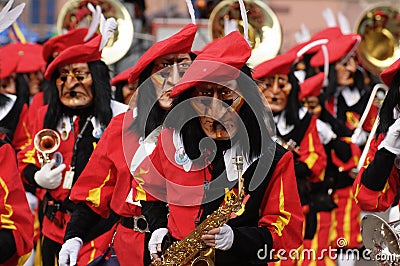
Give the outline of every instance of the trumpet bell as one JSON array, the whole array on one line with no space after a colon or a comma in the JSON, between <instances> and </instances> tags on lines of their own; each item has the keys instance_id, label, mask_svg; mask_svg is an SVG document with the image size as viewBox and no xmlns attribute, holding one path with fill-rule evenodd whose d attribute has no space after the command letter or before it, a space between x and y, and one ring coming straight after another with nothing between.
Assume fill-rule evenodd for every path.
<instances>
[{"instance_id":1,"label":"trumpet bell","mask_svg":"<svg viewBox=\"0 0 400 266\"><path fill-rule=\"evenodd\" d=\"M282 30L278 18L268 5L259 0L244 0L245 7L247 11L248 24L249 33L248 33L250 44L252 48L252 54L248 62L248 63L252 68L262 62L272 58L278 54L282 44ZM226 17L227 19L236 21L238 30L243 34L243 22L241 18L240 7L237 0L225 0L217 4L210 15L209 28L209 32L212 39L222 38L225 34L224 25Z\"/></svg>"},{"instance_id":2,"label":"trumpet bell","mask_svg":"<svg viewBox=\"0 0 400 266\"><path fill-rule=\"evenodd\" d=\"M94 6L98 5L101 6L102 12L106 19L112 17L116 19L118 25L116 30L102 51L102 60L108 65L112 64L120 60L130 49L134 34L134 29L131 17L127 9L117 0L92 0L88 1L74 0L69 0L62 7L59 13L57 21L57 33L62 34L70 30L82 27L88 27L91 20L91 12L88 10L87 5L90 1Z\"/></svg>"},{"instance_id":3,"label":"trumpet bell","mask_svg":"<svg viewBox=\"0 0 400 266\"><path fill-rule=\"evenodd\" d=\"M55 131L50 129L43 129L36 134L34 138L34 146L38 152L42 153L43 154L50 154L56 151L58 148L60 144L60 138L59 134Z\"/></svg>"},{"instance_id":4,"label":"trumpet bell","mask_svg":"<svg viewBox=\"0 0 400 266\"><path fill-rule=\"evenodd\" d=\"M400 56L399 42L400 30L399 24L400 22L400 17L399 10L395 8L387 6L379 6L369 10L360 18L355 31L363 37L357 51L362 65L375 76L377 76L385 69L397 60Z\"/></svg>"},{"instance_id":5,"label":"trumpet bell","mask_svg":"<svg viewBox=\"0 0 400 266\"><path fill-rule=\"evenodd\" d=\"M371 250L371 258L376 260L383 265L393 265L394 259L400 259L400 251L399 238L400 220L388 223L384 220L378 216L373 214L368 214L363 217L361 224L361 231L363 243L365 247Z\"/></svg>"}]
</instances>

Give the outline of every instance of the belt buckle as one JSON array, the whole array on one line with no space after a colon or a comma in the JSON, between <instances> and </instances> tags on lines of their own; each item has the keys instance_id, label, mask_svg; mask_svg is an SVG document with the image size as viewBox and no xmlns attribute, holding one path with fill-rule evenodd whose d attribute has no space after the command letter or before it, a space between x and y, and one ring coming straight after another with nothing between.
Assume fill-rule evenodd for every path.
<instances>
[{"instance_id":1,"label":"belt buckle","mask_svg":"<svg viewBox=\"0 0 400 266\"><path fill-rule=\"evenodd\" d=\"M133 230L139 232L143 233L150 232L149 229L147 221L144 215L139 215L141 216L134 216L133 219L134 223ZM141 223L144 222L145 224L145 226L139 226L139 223Z\"/></svg>"}]
</instances>

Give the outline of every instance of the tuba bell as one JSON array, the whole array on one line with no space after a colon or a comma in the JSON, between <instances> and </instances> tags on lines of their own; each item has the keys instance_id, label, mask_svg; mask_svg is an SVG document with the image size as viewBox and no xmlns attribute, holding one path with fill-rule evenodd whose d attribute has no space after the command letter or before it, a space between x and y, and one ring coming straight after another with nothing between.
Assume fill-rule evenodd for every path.
<instances>
[{"instance_id":1,"label":"tuba bell","mask_svg":"<svg viewBox=\"0 0 400 266\"><path fill-rule=\"evenodd\" d=\"M394 221L389 223L384 220L380 217L376 215L372 214L368 214L363 217L361 224L361 231L363 243L365 247L371 251L371 259L376 261L380 265L400 265L400 220Z\"/></svg>"},{"instance_id":2,"label":"tuba bell","mask_svg":"<svg viewBox=\"0 0 400 266\"><path fill-rule=\"evenodd\" d=\"M62 7L59 13L57 21L57 33L62 34L70 30L82 27L88 27L91 20L91 13L87 7L88 2L93 4L94 6L99 5L105 18L114 17L118 24L118 27L111 37L109 41L102 51L102 59L107 65L111 65L121 59L129 50L133 41L134 29L132 20L128 11L122 3L117 0L68 0Z\"/></svg>"},{"instance_id":3,"label":"tuba bell","mask_svg":"<svg viewBox=\"0 0 400 266\"><path fill-rule=\"evenodd\" d=\"M50 155L54 153L58 148L60 145L60 138L59 134L55 131L51 129L42 129L35 135L34 140L34 146L35 148L38 152L38 159L40 163L42 166L45 164L50 162ZM60 158L56 158L56 162L60 160Z\"/></svg>"},{"instance_id":4,"label":"tuba bell","mask_svg":"<svg viewBox=\"0 0 400 266\"><path fill-rule=\"evenodd\" d=\"M375 76L379 76L380 72L381 72L393 63L400 58L399 40L400 33L400 29L399 25L400 21L400 14L398 9L388 6L380 6L367 10L356 24L355 32L361 35L362 39L357 51L361 63L365 69Z\"/></svg>"},{"instance_id":5,"label":"tuba bell","mask_svg":"<svg viewBox=\"0 0 400 266\"><path fill-rule=\"evenodd\" d=\"M270 7L260 0L244 0L245 7L247 11L249 34L249 39L252 49L252 54L248 61L249 65L253 67L264 61L272 58L278 54L282 44L282 33L280 24L277 17ZM237 0L225 0L218 3L210 14L209 25L209 33L212 39L223 38L225 35L224 27L225 19L236 20L239 31L243 34L243 23L241 16L239 4Z\"/></svg>"}]
</instances>

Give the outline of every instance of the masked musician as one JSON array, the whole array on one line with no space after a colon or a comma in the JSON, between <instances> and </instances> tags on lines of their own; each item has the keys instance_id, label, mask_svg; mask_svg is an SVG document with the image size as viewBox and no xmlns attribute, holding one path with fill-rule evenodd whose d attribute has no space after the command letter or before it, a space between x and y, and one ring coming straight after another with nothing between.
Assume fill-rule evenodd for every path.
<instances>
[{"instance_id":1,"label":"masked musician","mask_svg":"<svg viewBox=\"0 0 400 266\"><path fill-rule=\"evenodd\" d=\"M146 161L146 153L141 150L145 147L151 147L157 139L158 128L163 121L166 111L171 108L172 100L169 96L172 88L179 80L181 76L189 66L191 62L190 52L197 28L194 24L189 24L176 34L153 45L142 55L134 67L129 69L128 82L139 81L140 86L138 90L136 111L131 110L114 118L108 127L93 153L89 162L73 189L70 198L78 204L67 227L64 244L60 253L60 265L73 265L80 247L79 243L85 238L88 230L99 217L107 217L113 212L117 213L121 218L120 224L117 228L114 241L114 248L120 265L148 265L151 261L146 247L147 221L142 215L140 205L137 200L133 201L130 190L133 179L133 174L138 177L141 175L141 168L133 169L132 165L140 165L141 161ZM139 185L135 183L133 190L139 190Z\"/></svg>"},{"instance_id":2,"label":"masked musician","mask_svg":"<svg viewBox=\"0 0 400 266\"><path fill-rule=\"evenodd\" d=\"M368 133L371 129L377 112L376 107L371 109L358 137L352 140L351 137L364 110L369 96L368 87L364 82L364 76L359 66L354 52L362 38L356 34L341 35L331 40L325 45L329 60L327 63L322 48L310 59L310 65L321 69L324 64L329 63L328 83L320 96L321 106L320 120L327 124L341 142L334 142L330 144L340 144L341 148L332 146L334 153L330 152L331 161L327 169L326 178L333 190L333 199L338 207L333 210L332 224L330 245L341 250L361 248L360 221L360 210L353 200L352 186L354 179L351 174L351 169L358 163L358 159L361 153L361 148L365 143ZM337 259L338 264L356 263L356 258L349 258L342 252ZM345 239L345 246L339 241Z\"/></svg>"},{"instance_id":3,"label":"masked musician","mask_svg":"<svg viewBox=\"0 0 400 266\"><path fill-rule=\"evenodd\" d=\"M362 210L378 212L387 210L394 202L400 186L399 171L400 142L399 138L400 122L400 94L399 90L400 84L400 58L380 74L381 80L390 88L381 107L379 117L379 123L375 138L371 141L366 159L364 165L360 170L353 185L353 191L355 199L358 205Z\"/></svg>"},{"instance_id":4,"label":"masked musician","mask_svg":"<svg viewBox=\"0 0 400 266\"><path fill-rule=\"evenodd\" d=\"M23 265L28 258L33 247L33 217L26 199L23 185L19 175L16 159L15 152L11 145L0 139L0 199L0 265Z\"/></svg>"},{"instance_id":5,"label":"masked musician","mask_svg":"<svg viewBox=\"0 0 400 266\"><path fill-rule=\"evenodd\" d=\"M256 85L251 78L251 71L245 64L252 50L238 31L234 31L223 38L215 40L202 50L170 94L175 98L174 107L169 113L165 122L166 128L161 131L156 147L151 156L151 165L142 165L142 187L147 196L155 197L160 201L141 201L143 213L149 221L149 228L152 233L149 243L149 249L154 259L159 259L159 254L163 240L169 241L182 240L181 247L190 253L199 247L191 241L215 248L215 265L253 265L276 259L272 254L271 249L296 249L302 246L301 232L303 217L295 183L293 155L271 140L266 123L270 123ZM228 204L234 194L243 200L240 210L236 209L221 218L219 211L210 221L207 217L219 208L220 204ZM233 158L243 154L244 185L237 186L238 176L234 169ZM203 229L204 223L208 225L207 231L196 231L196 225ZM178 248L172 257L178 257L183 251ZM153 171L148 171L154 166L160 175ZM214 223L219 219L223 220L222 224ZM190 238L185 242L184 237Z\"/></svg>"},{"instance_id":6,"label":"masked musician","mask_svg":"<svg viewBox=\"0 0 400 266\"><path fill-rule=\"evenodd\" d=\"M54 265L62 244L66 226L75 207L69 200L70 190L80 175L102 134L112 117L127 110L128 106L111 100L111 92L108 68L101 59L101 53L100 44L102 40L102 34L86 43L69 47L59 54L56 58L46 69L45 77L49 82L51 96L48 105L41 107L37 112L36 120L32 122L32 132L35 136L41 129L52 129L59 135L60 141L56 156L49 162L39 162L36 155L41 155L32 142L19 156L19 164L20 172L28 183L47 190L44 202L44 216L42 229L43 239L41 248L43 265ZM114 224L116 219L114 215L108 219L103 219L96 224L87 238L83 240L85 243L82 249L79 264L88 263L93 255L99 255L111 239L112 232L107 232ZM62 159L62 164L56 165L55 158Z\"/></svg>"},{"instance_id":7,"label":"masked musician","mask_svg":"<svg viewBox=\"0 0 400 266\"><path fill-rule=\"evenodd\" d=\"M323 257L316 259L304 257L301 265L308 265L313 261L319 265L327 265L334 264L335 261L331 254L325 254L323 250L328 250L332 245L332 241L331 237L337 234L333 223L348 225L347 221L343 221L343 211L341 207L347 205L342 205L339 209L335 202L337 202L338 194L343 189L342 184L349 178L349 174L352 169L356 167L361 153L360 148L345 137L339 138L337 134L335 126L338 123L326 110L322 113L323 108L320 101L320 95L323 89L323 85L325 74L321 72L309 78L300 84L299 100L303 106L307 108L309 113L317 117L317 129L321 140L324 145L327 156L327 164L324 181L320 183L312 184L310 193L314 199L314 208L312 208L315 221L312 227L306 227L305 233L304 248L314 250ZM312 213L308 213L307 218L311 217Z\"/></svg>"},{"instance_id":8,"label":"masked musician","mask_svg":"<svg viewBox=\"0 0 400 266\"><path fill-rule=\"evenodd\" d=\"M301 200L303 205L307 205L308 191L310 182L319 182L323 181L326 164L326 155L322 144L319 138L316 126L316 118L307 113L306 109L301 107L298 98L299 85L297 79L291 70L292 65L295 60L295 53L288 52L277 56L256 66L254 70L254 76L260 89L267 100L274 116L276 127L277 139L290 150L294 152L296 161L295 168Z\"/></svg>"}]
</instances>

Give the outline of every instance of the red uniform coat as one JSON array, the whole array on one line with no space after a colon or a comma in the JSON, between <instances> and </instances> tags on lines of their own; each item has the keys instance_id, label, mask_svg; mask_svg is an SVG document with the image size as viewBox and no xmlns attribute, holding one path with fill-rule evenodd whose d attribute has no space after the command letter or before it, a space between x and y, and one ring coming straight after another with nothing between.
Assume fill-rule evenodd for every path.
<instances>
[{"instance_id":1,"label":"red uniform coat","mask_svg":"<svg viewBox=\"0 0 400 266\"><path fill-rule=\"evenodd\" d=\"M156 148L151 156L153 165L158 171L160 176L145 178L145 182L155 180L160 183L165 179L164 189L168 198L169 213L168 220L168 230L173 237L179 240L187 236L195 227L195 221L198 214L203 195L203 183L205 179L211 180L211 173L207 170L191 170L187 172L179 165L174 161L176 149L173 143L173 132L168 129L164 129L160 134ZM280 159L274 169L272 174L261 201L258 211L258 227L264 227L271 233L273 241L273 248L277 251L284 248L287 251L300 248L302 244L302 231L303 215L298 195L294 170L293 154L287 151ZM160 185L159 190L164 188ZM184 206L178 204L180 201ZM186 186L184 188L178 185Z\"/></svg>"},{"instance_id":2,"label":"red uniform coat","mask_svg":"<svg viewBox=\"0 0 400 266\"><path fill-rule=\"evenodd\" d=\"M0 147L0 229L7 229L12 230L16 245L17 253L3 265L22 265L24 261L28 258L29 254L33 248L33 216L31 212L25 195L25 191L18 172L15 155L15 152L11 146L6 144Z\"/></svg>"},{"instance_id":3,"label":"red uniform coat","mask_svg":"<svg viewBox=\"0 0 400 266\"><path fill-rule=\"evenodd\" d=\"M353 192L355 200L358 205L362 210L375 212L379 212L387 210L393 203L397 194L398 189L400 186L399 170L395 166L393 161L388 163L392 165L390 172L388 176L378 176L374 178L383 179L378 182L384 184L383 189L372 189L365 186L363 182L363 175L367 168L371 163L374 159L376 153L377 153L379 144L382 142L385 136L381 133L376 140L375 137L371 142L369 150L364 165L360 170L357 176L353 185Z\"/></svg>"},{"instance_id":4,"label":"red uniform coat","mask_svg":"<svg viewBox=\"0 0 400 266\"><path fill-rule=\"evenodd\" d=\"M131 131L127 131L133 120L133 113L131 110L126 113L114 117L105 131L96 148L92 155L90 160L71 191L70 199L76 202L86 202L89 207L95 212L106 218L112 210L121 216L128 217L137 216L141 215L141 210L139 206L126 202L130 190L133 177L130 172L129 166L133 156L139 146L139 139L137 135ZM137 265L143 265L144 245L144 240L145 234L126 228L121 225L118 226L114 245L116 253L121 265L132 265L132 260Z\"/></svg>"}]
</instances>

